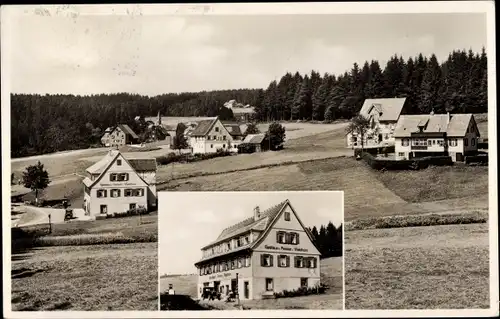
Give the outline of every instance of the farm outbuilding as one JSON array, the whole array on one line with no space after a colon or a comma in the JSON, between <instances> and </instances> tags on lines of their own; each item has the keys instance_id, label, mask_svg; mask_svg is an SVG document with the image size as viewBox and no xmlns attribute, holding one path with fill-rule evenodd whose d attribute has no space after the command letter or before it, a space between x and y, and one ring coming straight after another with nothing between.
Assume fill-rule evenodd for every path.
<instances>
[{"instance_id":1,"label":"farm outbuilding","mask_svg":"<svg viewBox=\"0 0 500 319\"><path fill-rule=\"evenodd\" d=\"M267 137L266 139L266 134L250 134L245 137L245 138L241 144L240 143L240 148L242 153L247 152L243 150L248 150L248 152L260 152L269 150L269 143Z\"/></svg>"}]
</instances>

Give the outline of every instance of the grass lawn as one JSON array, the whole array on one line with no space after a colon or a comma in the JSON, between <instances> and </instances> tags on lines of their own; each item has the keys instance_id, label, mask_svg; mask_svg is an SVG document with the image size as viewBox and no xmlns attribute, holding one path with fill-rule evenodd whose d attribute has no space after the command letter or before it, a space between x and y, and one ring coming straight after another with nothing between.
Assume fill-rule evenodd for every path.
<instances>
[{"instance_id":1,"label":"grass lawn","mask_svg":"<svg viewBox=\"0 0 500 319\"><path fill-rule=\"evenodd\" d=\"M478 224L417 227L352 231L345 231L346 297L346 309L450 309L489 308L489 270L488 223Z\"/></svg>"},{"instance_id":2,"label":"grass lawn","mask_svg":"<svg viewBox=\"0 0 500 319\"><path fill-rule=\"evenodd\" d=\"M488 207L488 186L487 167L440 167L417 171L393 172L381 172L372 170L361 161L356 161L351 157L341 157L287 165L209 176L202 176L172 181L159 188L171 191L280 191L303 190L344 190L345 219L350 220L357 218L412 214L420 214L432 212L443 212L455 210L483 209ZM440 184L431 184L431 180Z\"/></svg>"},{"instance_id":3,"label":"grass lawn","mask_svg":"<svg viewBox=\"0 0 500 319\"><path fill-rule=\"evenodd\" d=\"M343 284L342 257L334 257L320 260L321 272L321 282L327 284L329 287L324 295L313 295L296 297L260 300L241 301L243 308L246 309L343 309ZM172 284L177 294L182 295L187 295L194 299L197 298L197 275L178 275L174 276L162 277L160 280L160 292L164 292L168 289L168 285ZM228 310L235 309L235 303L226 303L222 301L200 301L200 304L206 308L211 308L221 310Z\"/></svg>"},{"instance_id":4,"label":"grass lawn","mask_svg":"<svg viewBox=\"0 0 500 319\"><path fill-rule=\"evenodd\" d=\"M27 253L13 256L12 269L12 294L11 299L13 311L80 310L84 311L97 310L103 311L114 310L157 310L157 243L140 243L136 244L50 247L35 249Z\"/></svg>"}]
</instances>

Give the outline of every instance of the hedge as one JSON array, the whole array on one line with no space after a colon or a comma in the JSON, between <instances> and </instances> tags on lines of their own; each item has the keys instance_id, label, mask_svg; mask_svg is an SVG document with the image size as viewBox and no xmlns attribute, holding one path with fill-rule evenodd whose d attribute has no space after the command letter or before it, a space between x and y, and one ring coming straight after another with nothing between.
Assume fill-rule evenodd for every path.
<instances>
[{"instance_id":1,"label":"hedge","mask_svg":"<svg viewBox=\"0 0 500 319\"><path fill-rule=\"evenodd\" d=\"M488 163L488 154L477 154L479 155L465 156L465 163L468 164L474 164L487 165Z\"/></svg>"},{"instance_id":2,"label":"hedge","mask_svg":"<svg viewBox=\"0 0 500 319\"><path fill-rule=\"evenodd\" d=\"M149 214L149 212L146 208L140 207L138 208L130 209L125 212L117 212L109 214L106 215L106 218L119 218L133 216L144 215Z\"/></svg>"},{"instance_id":3,"label":"hedge","mask_svg":"<svg viewBox=\"0 0 500 319\"><path fill-rule=\"evenodd\" d=\"M393 146L386 146L388 147L369 148L364 149L363 151L360 149L354 149L354 155L356 158L359 154L360 157L362 153L365 152L371 154L371 155L384 154L394 153L395 151L395 147Z\"/></svg>"},{"instance_id":4,"label":"hedge","mask_svg":"<svg viewBox=\"0 0 500 319\"><path fill-rule=\"evenodd\" d=\"M178 162L187 162L187 163L210 159L219 157L230 156L233 154L228 151L222 150L218 150L214 153L200 154L180 154L170 153L166 156L162 156L156 157L156 161L158 165L167 165L171 163Z\"/></svg>"},{"instance_id":5,"label":"hedge","mask_svg":"<svg viewBox=\"0 0 500 319\"><path fill-rule=\"evenodd\" d=\"M440 166L453 165L452 157L448 156L431 156L419 158L415 158L410 160L388 160L380 158L375 158L372 154L364 152L362 156L363 159L371 168L379 170L383 169L390 170L412 170L425 169L431 165Z\"/></svg>"},{"instance_id":6,"label":"hedge","mask_svg":"<svg viewBox=\"0 0 500 319\"><path fill-rule=\"evenodd\" d=\"M327 286L323 284L321 284L316 287L301 287L297 289L293 290L284 290L281 292L275 292L274 294L275 298L283 298L290 297L303 296L315 294L323 294L326 292Z\"/></svg>"}]
</instances>

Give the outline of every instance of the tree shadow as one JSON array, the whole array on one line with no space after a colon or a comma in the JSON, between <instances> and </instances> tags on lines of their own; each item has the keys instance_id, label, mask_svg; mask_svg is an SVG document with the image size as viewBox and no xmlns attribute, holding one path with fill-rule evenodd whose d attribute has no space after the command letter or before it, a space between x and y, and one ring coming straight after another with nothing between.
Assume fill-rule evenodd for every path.
<instances>
[{"instance_id":1,"label":"tree shadow","mask_svg":"<svg viewBox=\"0 0 500 319\"><path fill-rule=\"evenodd\" d=\"M200 305L200 304L187 295L168 295L167 293L163 293L160 297L160 310L210 310L215 309L212 307L207 305L207 306Z\"/></svg>"}]
</instances>

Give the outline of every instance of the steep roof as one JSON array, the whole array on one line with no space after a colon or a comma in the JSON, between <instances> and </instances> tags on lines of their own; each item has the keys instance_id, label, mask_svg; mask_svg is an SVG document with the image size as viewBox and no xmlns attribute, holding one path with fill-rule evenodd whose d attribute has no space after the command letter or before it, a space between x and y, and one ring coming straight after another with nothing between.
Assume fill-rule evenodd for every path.
<instances>
[{"instance_id":1,"label":"steep roof","mask_svg":"<svg viewBox=\"0 0 500 319\"><path fill-rule=\"evenodd\" d=\"M265 134L261 133L262 134L251 134L247 135L243 141L243 143L257 144L261 144L264 140L265 138Z\"/></svg>"},{"instance_id":2,"label":"steep roof","mask_svg":"<svg viewBox=\"0 0 500 319\"><path fill-rule=\"evenodd\" d=\"M474 118L472 114L425 114L421 115L402 115L399 119L394 132L394 137L409 137L413 133L419 132L419 125L424 127L423 132L427 133L436 132L445 132L449 136L463 137L466 134L470 121Z\"/></svg>"},{"instance_id":3,"label":"steep roof","mask_svg":"<svg viewBox=\"0 0 500 319\"><path fill-rule=\"evenodd\" d=\"M110 150L106 155L97 162L92 165L88 168L86 170L88 173L93 174L99 174L103 172L106 168L114 159L119 153L117 150Z\"/></svg>"},{"instance_id":4,"label":"steep roof","mask_svg":"<svg viewBox=\"0 0 500 319\"><path fill-rule=\"evenodd\" d=\"M214 245L223 241L227 239L238 235L246 232L250 230L256 230L263 231L269 226L271 222L276 216L286 205L290 201L286 200L282 202L261 212L259 219L255 220L253 216L245 219L224 229L220 234L215 241L206 246L207 247Z\"/></svg>"},{"instance_id":5,"label":"steep roof","mask_svg":"<svg viewBox=\"0 0 500 319\"><path fill-rule=\"evenodd\" d=\"M155 159L129 159L128 161L134 170L138 172L155 171L157 170L157 164Z\"/></svg>"},{"instance_id":6,"label":"steep roof","mask_svg":"<svg viewBox=\"0 0 500 319\"><path fill-rule=\"evenodd\" d=\"M216 118L198 121L197 124L196 128L192 131L190 133L191 136L206 136L218 119L218 117L216 117Z\"/></svg>"},{"instance_id":7,"label":"steep roof","mask_svg":"<svg viewBox=\"0 0 500 319\"><path fill-rule=\"evenodd\" d=\"M383 114L379 117L379 121L397 121L401 113L406 100L406 98L383 98L381 99L366 99L359 113L364 116L368 118L370 110L374 107L378 112Z\"/></svg>"},{"instance_id":8,"label":"steep roof","mask_svg":"<svg viewBox=\"0 0 500 319\"><path fill-rule=\"evenodd\" d=\"M126 134L131 136L132 138L137 139L138 137L134 131L126 124L120 124L116 127L118 127Z\"/></svg>"},{"instance_id":9,"label":"steep roof","mask_svg":"<svg viewBox=\"0 0 500 319\"><path fill-rule=\"evenodd\" d=\"M223 123L224 126L227 130L231 136L242 136L243 134L241 130L240 125L236 123Z\"/></svg>"}]
</instances>

